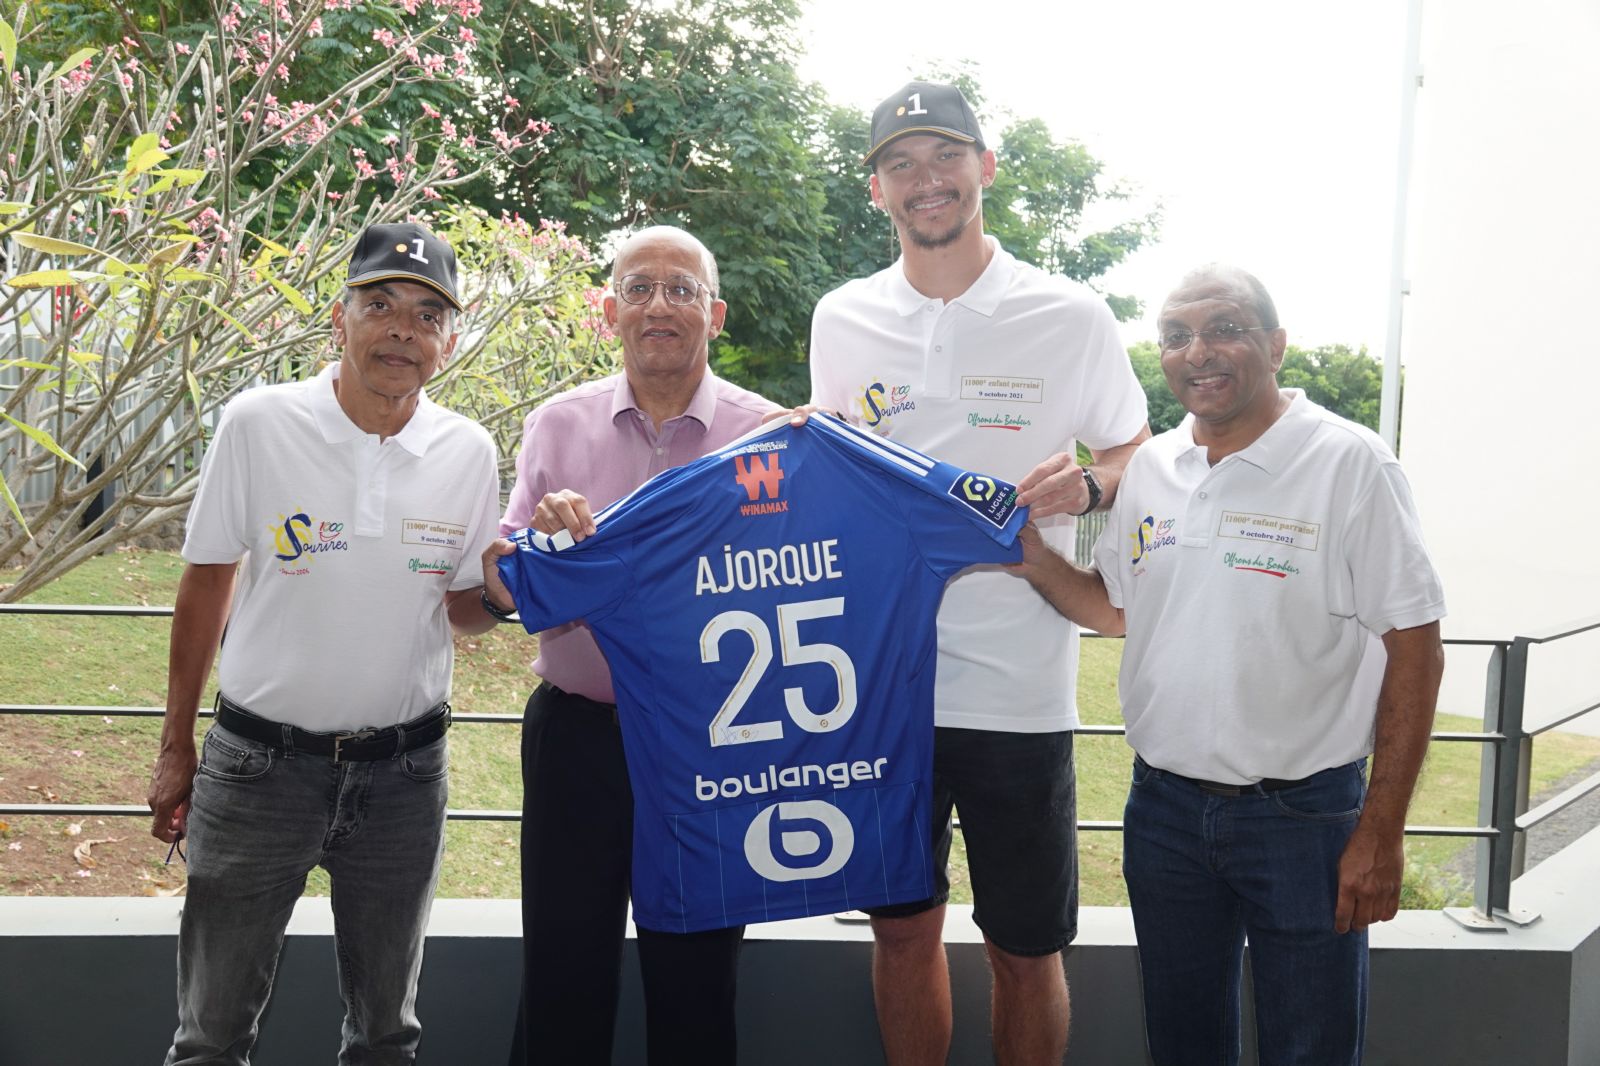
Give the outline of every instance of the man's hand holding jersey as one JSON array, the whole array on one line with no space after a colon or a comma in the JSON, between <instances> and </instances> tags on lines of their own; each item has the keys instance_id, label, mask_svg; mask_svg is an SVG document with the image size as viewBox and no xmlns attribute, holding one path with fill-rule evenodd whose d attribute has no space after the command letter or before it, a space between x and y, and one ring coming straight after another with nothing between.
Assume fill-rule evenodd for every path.
<instances>
[{"instance_id":1,"label":"man's hand holding jersey","mask_svg":"<svg viewBox=\"0 0 1600 1066\"><path fill-rule=\"evenodd\" d=\"M567 530L575 542L582 541L597 530L590 505L584 496L569 489L546 494L536 506L528 522L530 527L542 533L553 534ZM502 538L494 541L485 550L482 557L485 594L488 600L507 614L515 609L513 597L500 578L497 563L500 558L512 554L516 549L509 539Z\"/></svg>"}]
</instances>

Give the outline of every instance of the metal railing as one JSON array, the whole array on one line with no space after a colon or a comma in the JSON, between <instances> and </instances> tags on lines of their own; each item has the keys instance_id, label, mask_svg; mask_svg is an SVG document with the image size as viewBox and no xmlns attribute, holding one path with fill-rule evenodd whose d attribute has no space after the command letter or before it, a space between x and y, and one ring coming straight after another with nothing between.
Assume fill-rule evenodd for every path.
<instances>
[{"instance_id":1,"label":"metal railing","mask_svg":"<svg viewBox=\"0 0 1600 1066\"><path fill-rule=\"evenodd\" d=\"M1529 784L1533 738L1600 709L1600 702L1574 707L1529 731L1524 722L1530 648L1600 630L1599 618L1508 640L1445 639L1445 645L1490 648L1482 732L1434 731L1432 741L1482 744L1478 823L1472 826L1407 825L1406 835L1476 839L1478 843L1473 905L1469 908L1445 908L1445 913L1469 929L1491 931L1535 921L1539 915L1510 907L1510 883L1523 872L1525 833L1600 788L1598 772L1529 811ZM171 617L172 607L0 604L0 615L50 615L84 617ZM94 705L40 705L0 703L0 714L160 718L165 708ZM0 803L0 815L149 816L145 805L34 803ZM470 808L448 810L447 819L459 821L516 821L521 811ZM521 714L455 713L455 723L513 724L522 722ZM1121 832L1121 821L1079 820L1078 830ZM1083 736L1123 736L1124 726L1083 726L1076 731ZM200 716L211 717L212 710L201 707Z\"/></svg>"}]
</instances>

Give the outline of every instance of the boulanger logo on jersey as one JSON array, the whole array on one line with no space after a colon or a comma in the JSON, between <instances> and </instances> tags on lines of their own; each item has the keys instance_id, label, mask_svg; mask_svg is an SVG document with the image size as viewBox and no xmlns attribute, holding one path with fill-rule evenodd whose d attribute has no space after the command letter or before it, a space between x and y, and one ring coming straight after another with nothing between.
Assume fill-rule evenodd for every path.
<instances>
[{"instance_id":1,"label":"boulanger logo on jersey","mask_svg":"<svg viewBox=\"0 0 1600 1066\"><path fill-rule=\"evenodd\" d=\"M783 882L829 877L843 869L854 851L855 833L850 822L838 808L823 800L802 800L778 803L762 809L751 822L744 837L744 854L756 873L770 881Z\"/></svg>"},{"instance_id":2,"label":"boulanger logo on jersey","mask_svg":"<svg viewBox=\"0 0 1600 1066\"><path fill-rule=\"evenodd\" d=\"M865 426L872 429L887 429L890 421L894 416L916 410L916 402L910 398L911 386L907 384L889 386L879 380L863 386L857 400L858 408Z\"/></svg>"},{"instance_id":3,"label":"boulanger logo on jersey","mask_svg":"<svg viewBox=\"0 0 1600 1066\"><path fill-rule=\"evenodd\" d=\"M308 512L300 511L289 514L280 514L278 522L269 528L273 536L274 556L280 563L280 573L293 576L309 573L311 562L316 556L332 552L349 551L349 542L343 537L344 522L314 519Z\"/></svg>"}]
</instances>

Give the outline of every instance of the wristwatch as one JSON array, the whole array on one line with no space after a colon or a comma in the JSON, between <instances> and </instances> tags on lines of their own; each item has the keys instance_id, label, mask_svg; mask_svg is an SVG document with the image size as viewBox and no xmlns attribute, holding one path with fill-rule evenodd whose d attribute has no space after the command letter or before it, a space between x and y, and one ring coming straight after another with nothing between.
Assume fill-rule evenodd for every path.
<instances>
[{"instance_id":1,"label":"wristwatch","mask_svg":"<svg viewBox=\"0 0 1600 1066\"><path fill-rule=\"evenodd\" d=\"M1085 516L1094 511L1101 503L1103 496L1103 490L1097 478L1090 468L1086 466L1080 467L1085 485L1089 493L1089 503L1084 510L1076 513L1075 517Z\"/></svg>"},{"instance_id":2,"label":"wristwatch","mask_svg":"<svg viewBox=\"0 0 1600 1066\"><path fill-rule=\"evenodd\" d=\"M519 622L520 618L514 609L508 612L501 609L488 597L486 588L480 588L480 599L484 610L499 622Z\"/></svg>"}]
</instances>

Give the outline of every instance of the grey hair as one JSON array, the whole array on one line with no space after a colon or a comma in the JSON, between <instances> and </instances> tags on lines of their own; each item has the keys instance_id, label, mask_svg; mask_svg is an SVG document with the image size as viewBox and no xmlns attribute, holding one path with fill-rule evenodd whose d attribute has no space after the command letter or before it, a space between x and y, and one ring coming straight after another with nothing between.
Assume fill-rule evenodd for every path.
<instances>
[{"instance_id":1,"label":"grey hair","mask_svg":"<svg viewBox=\"0 0 1600 1066\"><path fill-rule=\"evenodd\" d=\"M1171 304L1179 295L1200 287L1209 282L1219 281L1234 287L1248 296L1247 302L1254 311L1262 326L1275 329L1280 326L1275 304L1264 285L1253 275L1235 266L1213 262L1193 269L1182 278L1179 284L1167 298L1166 303Z\"/></svg>"},{"instance_id":2,"label":"grey hair","mask_svg":"<svg viewBox=\"0 0 1600 1066\"><path fill-rule=\"evenodd\" d=\"M713 300L720 298L720 277L715 257L703 242L687 231L678 227L665 225L656 225L637 230L628 236L618 247L613 260L612 279L613 287L619 279L618 269L630 248L636 242L649 239L666 239L679 240L692 246L699 254L705 276L703 280L709 289Z\"/></svg>"}]
</instances>

